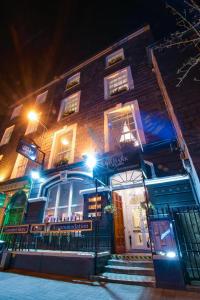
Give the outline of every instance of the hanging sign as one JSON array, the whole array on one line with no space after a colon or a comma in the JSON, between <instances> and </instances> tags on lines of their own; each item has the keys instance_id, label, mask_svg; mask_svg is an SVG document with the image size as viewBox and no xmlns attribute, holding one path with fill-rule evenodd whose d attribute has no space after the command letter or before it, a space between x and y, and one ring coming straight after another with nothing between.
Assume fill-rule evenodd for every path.
<instances>
[{"instance_id":1,"label":"hanging sign","mask_svg":"<svg viewBox=\"0 0 200 300\"><path fill-rule=\"evenodd\" d=\"M29 159L33 161L36 161L37 159L37 154L38 150L37 146L32 143L29 142L23 139L20 139L17 147L17 152Z\"/></svg>"},{"instance_id":2,"label":"hanging sign","mask_svg":"<svg viewBox=\"0 0 200 300\"><path fill-rule=\"evenodd\" d=\"M92 221L90 220L87 220L83 221L74 221L68 222L54 223L50 223L49 226L49 232L55 232L59 233L66 232L86 231L92 231Z\"/></svg>"},{"instance_id":3,"label":"hanging sign","mask_svg":"<svg viewBox=\"0 0 200 300\"><path fill-rule=\"evenodd\" d=\"M38 146L33 142L35 141L30 141L23 138L21 139L20 139L16 150L18 153L24 156L30 160L35 162L39 164L43 164L45 155L45 153L40 150Z\"/></svg>"}]
</instances>

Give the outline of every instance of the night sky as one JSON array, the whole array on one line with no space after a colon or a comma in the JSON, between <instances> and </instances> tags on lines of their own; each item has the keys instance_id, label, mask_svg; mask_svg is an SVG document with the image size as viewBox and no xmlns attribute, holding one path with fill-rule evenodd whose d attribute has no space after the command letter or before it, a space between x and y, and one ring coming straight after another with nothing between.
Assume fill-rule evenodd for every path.
<instances>
[{"instance_id":1,"label":"night sky","mask_svg":"<svg viewBox=\"0 0 200 300\"><path fill-rule=\"evenodd\" d=\"M164 1L160 0L101 1L51 0L33 0L1 1L0 20L0 106L4 111L7 106L36 88L40 87L58 75L103 49L124 36L132 32L141 26L147 23L151 25L156 41L174 30L175 22L170 12L166 10Z\"/></svg>"}]
</instances>

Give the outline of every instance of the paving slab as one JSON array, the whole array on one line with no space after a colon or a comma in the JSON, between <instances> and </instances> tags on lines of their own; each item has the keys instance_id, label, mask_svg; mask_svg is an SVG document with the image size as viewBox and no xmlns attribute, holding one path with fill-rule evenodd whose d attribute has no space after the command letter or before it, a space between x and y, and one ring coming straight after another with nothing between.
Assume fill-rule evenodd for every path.
<instances>
[{"instance_id":1,"label":"paving slab","mask_svg":"<svg viewBox=\"0 0 200 300\"><path fill-rule=\"evenodd\" d=\"M82 299L87 300L95 300L93 299L104 300L161 300L159 299L168 300L185 300L200 299L200 294L195 292L179 291L150 288L139 286L124 285L109 283L101 283L74 279L72 282L68 282L49 279L41 278L30 276L4 272L0 272L0 300L48 300L78 300Z\"/></svg>"}]
</instances>

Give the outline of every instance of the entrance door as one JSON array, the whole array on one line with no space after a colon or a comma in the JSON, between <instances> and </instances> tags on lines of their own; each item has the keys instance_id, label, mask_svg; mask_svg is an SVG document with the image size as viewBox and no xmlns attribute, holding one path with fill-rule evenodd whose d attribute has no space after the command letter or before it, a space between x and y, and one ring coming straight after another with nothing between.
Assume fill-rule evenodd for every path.
<instances>
[{"instance_id":1,"label":"entrance door","mask_svg":"<svg viewBox=\"0 0 200 300\"><path fill-rule=\"evenodd\" d=\"M144 211L143 207L142 209L140 204L134 204L129 206L128 212L127 233L126 241L128 238L127 245L129 250L135 250L140 249L147 250L149 246L148 240L149 238L145 209Z\"/></svg>"},{"instance_id":2,"label":"entrance door","mask_svg":"<svg viewBox=\"0 0 200 300\"><path fill-rule=\"evenodd\" d=\"M114 235L115 249L115 253L120 254L125 252L125 243L124 226L123 213L122 202L122 198L118 193L114 192L113 191L112 198L113 204L115 209L114 216Z\"/></svg>"},{"instance_id":3,"label":"entrance door","mask_svg":"<svg viewBox=\"0 0 200 300\"><path fill-rule=\"evenodd\" d=\"M135 188L127 189L118 191L122 198L123 207L124 221L125 229L126 251L128 252L140 250L149 250L149 236L146 216L146 212L144 206L145 199L144 188L142 187L137 187Z\"/></svg>"}]
</instances>

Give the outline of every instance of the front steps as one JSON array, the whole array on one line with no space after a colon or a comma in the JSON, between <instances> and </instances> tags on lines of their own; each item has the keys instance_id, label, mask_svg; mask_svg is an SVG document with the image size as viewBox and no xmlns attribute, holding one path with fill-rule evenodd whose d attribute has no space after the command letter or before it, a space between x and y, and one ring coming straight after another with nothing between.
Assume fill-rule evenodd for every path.
<instances>
[{"instance_id":1,"label":"front steps","mask_svg":"<svg viewBox=\"0 0 200 300\"><path fill-rule=\"evenodd\" d=\"M151 255L139 255L141 254L131 255L126 254L124 255L113 255L106 265L102 274L96 276L93 279L104 282L108 282L126 284L140 285L143 286L154 287L155 283L154 270Z\"/></svg>"}]
</instances>

